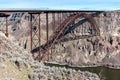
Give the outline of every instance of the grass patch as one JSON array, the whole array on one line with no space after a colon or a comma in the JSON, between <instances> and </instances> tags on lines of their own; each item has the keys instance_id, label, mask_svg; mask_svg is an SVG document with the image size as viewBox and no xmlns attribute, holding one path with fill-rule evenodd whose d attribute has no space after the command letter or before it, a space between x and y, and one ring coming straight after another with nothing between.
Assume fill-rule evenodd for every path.
<instances>
[{"instance_id":1,"label":"grass patch","mask_svg":"<svg viewBox=\"0 0 120 80\"><path fill-rule=\"evenodd\" d=\"M3 62L6 66L6 68L4 69L0 69L0 79L4 78L2 79L7 78L13 78L17 80L29 80L28 75L29 74L33 72L33 69L31 68L25 68L21 70L19 70L15 64L9 60L5 60L7 61Z\"/></svg>"}]
</instances>

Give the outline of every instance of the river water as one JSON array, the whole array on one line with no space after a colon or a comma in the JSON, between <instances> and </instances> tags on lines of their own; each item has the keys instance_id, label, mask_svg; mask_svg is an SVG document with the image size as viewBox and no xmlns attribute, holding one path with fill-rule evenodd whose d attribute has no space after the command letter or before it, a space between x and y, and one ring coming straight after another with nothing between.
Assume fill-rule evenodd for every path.
<instances>
[{"instance_id":1,"label":"river water","mask_svg":"<svg viewBox=\"0 0 120 80\"><path fill-rule=\"evenodd\" d=\"M120 80L120 69L114 69L106 67L101 67L103 66L97 67L81 67L83 68L77 67L71 67L67 65L63 65L55 64L47 63L44 65L48 66L52 66L61 67L71 68L76 70L87 71L94 73L96 73L101 79L102 80Z\"/></svg>"}]
</instances>

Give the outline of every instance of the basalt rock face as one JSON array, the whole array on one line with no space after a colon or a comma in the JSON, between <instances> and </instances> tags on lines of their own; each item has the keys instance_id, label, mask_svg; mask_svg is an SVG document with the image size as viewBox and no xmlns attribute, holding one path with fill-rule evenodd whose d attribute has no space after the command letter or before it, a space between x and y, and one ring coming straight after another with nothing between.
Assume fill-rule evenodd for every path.
<instances>
[{"instance_id":1,"label":"basalt rock face","mask_svg":"<svg viewBox=\"0 0 120 80\"><path fill-rule=\"evenodd\" d=\"M97 21L96 22L98 27L99 27L100 31L100 36L95 36L90 38L74 40L65 42L61 42L60 44L56 45L55 44L55 49L53 49L52 56L50 59L50 62L55 62L63 64L67 64L73 66L88 66L92 64L93 65L97 64L98 65L104 65L115 66L119 67L120 65L120 24L119 26L120 20L120 11L107 11L109 12L104 12L100 14L99 15L99 16L93 18ZM65 36L73 35L75 36L81 33L81 28L80 26L75 29L74 30L72 33L69 33ZM89 26L89 23L85 22L83 26Z\"/></svg>"}]
</instances>

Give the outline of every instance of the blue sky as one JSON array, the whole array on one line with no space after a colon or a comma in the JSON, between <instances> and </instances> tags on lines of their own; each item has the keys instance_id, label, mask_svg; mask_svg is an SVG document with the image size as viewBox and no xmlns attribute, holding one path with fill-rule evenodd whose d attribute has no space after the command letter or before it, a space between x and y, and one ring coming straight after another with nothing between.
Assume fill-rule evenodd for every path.
<instances>
[{"instance_id":1,"label":"blue sky","mask_svg":"<svg viewBox=\"0 0 120 80\"><path fill-rule=\"evenodd\" d=\"M116 10L120 9L120 0L0 0L0 9L69 9L86 10L90 9L88 10Z\"/></svg>"}]
</instances>

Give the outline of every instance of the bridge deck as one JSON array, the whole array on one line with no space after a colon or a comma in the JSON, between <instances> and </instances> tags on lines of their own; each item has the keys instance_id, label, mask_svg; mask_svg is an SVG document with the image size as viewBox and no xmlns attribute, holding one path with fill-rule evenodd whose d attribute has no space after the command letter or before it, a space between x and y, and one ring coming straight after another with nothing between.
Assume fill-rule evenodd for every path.
<instances>
[{"instance_id":1,"label":"bridge deck","mask_svg":"<svg viewBox=\"0 0 120 80\"><path fill-rule=\"evenodd\" d=\"M42 13L40 12L49 13L55 13L68 12L105 12L101 10L25 10L19 9L21 10L17 9L19 10L12 9L14 10L0 10L0 12L23 12L36 13Z\"/></svg>"}]
</instances>

